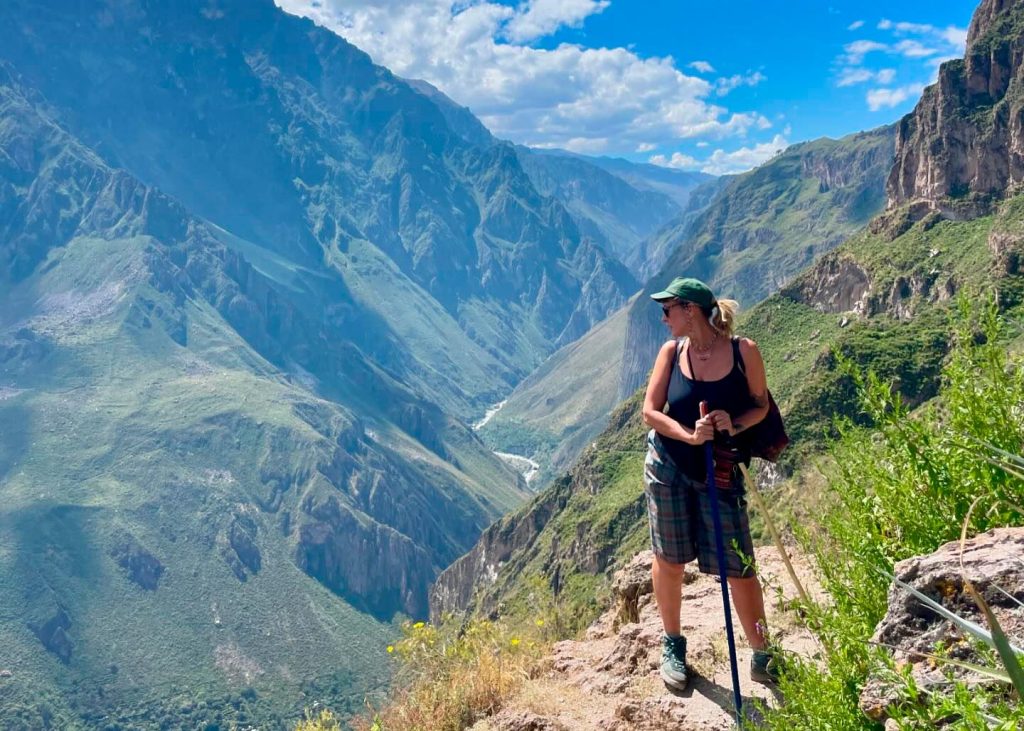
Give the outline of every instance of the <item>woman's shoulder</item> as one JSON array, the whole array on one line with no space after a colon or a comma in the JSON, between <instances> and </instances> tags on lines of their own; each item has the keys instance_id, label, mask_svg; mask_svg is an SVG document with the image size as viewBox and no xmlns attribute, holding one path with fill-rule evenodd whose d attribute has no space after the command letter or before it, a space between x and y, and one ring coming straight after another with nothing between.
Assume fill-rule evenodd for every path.
<instances>
[{"instance_id":1,"label":"woman's shoulder","mask_svg":"<svg viewBox=\"0 0 1024 731\"><path fill-rule=\"evenodd\" d=\"M677 348L685 341L684 337L679 339L670 339L664 342L660 348L658 353L667 353L671 354L675 353Z\"/></svg>"},{"instance_id":2,"label":"woman's shoulder","mask_svg":"<svg viewBox=\"0 0 1024 731\"><path fill-rule=\"evenodd\" d=\"M760 353L757 344L753 339L746 337L736 337L740 349L742 354L751 353Z\"/></svg>"}]
</instances>

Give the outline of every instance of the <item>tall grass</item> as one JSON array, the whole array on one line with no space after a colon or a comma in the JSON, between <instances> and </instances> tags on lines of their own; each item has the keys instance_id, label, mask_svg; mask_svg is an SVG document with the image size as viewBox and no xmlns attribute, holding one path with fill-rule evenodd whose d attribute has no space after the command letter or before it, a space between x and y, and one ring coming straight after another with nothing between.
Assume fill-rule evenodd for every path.
<instances>
[{"instance_id":1,"label":"tall grass","mask_svg":"<svg viewBox=\"0 0 1024 731\"><path fill-rule=\"evenodd\" d=\"M468 727L480 718L496 713L523 682L539 673L550 648L551 633L545 616L539 616L514 623L477 619L461 624L454 618L436 625L422 622L403 624L401 638L387 649L399 665L388 704L354 725L362 731L457 731Z\"/></svg>"},{"instance_id":2,"label":"tall grass","mask_svg":"<svg viewBox=\"0 0 1024 731\"><path fill-rule=\"evenodd\" d=\"M896 561L935 550L941 544L958 539L965 519L974 533L995 527L1024 524L1024 482L985 458L981 443L1018 455L1024 443L1024 363L1010 360L1000 342L1002 324L994 305L972 308L963 298L951 323L953 347L944 369L940 398L911 414L890 385L846 362L844 367L857 384L861 405L872 426L865 428L843 419L838 426L839 437L831 446L833 467L827 468L828 488L817 530L801 530L800 541L815 557L829 602L809 607L809 621L825 650L820 661L796 659L788 663L781 687L786 702L765 716L768 729L878 729L857 707L859 692L870 670L888 668L886 652L867 643L875 627L885 613L890 574ZM941 698L921 694L906 673L893 672L903 683L907 702L894 712L904 728L933 728L942 719L959 719L961 729L972 727L975 718L986 727L998 720L1009 728L1024 720L1024 710L1012 706L1001 691L953 689ZM971 503L980 498L979 508L971 512Z\"/></svg>"}]
</instances>

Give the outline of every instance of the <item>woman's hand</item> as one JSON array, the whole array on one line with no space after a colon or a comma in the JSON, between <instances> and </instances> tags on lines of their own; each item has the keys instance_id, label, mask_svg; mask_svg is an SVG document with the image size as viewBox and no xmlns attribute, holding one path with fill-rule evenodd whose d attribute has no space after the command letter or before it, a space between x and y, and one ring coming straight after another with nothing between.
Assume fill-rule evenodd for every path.
<instances>
[{"instance_id":1,"label":"woman's hand","mask_svg":"<svg viewBox=\"0 0 1024 731\"><path fill-rule=\"evenodd\" d=\"M700 445L714 438L715 427L712 418L712 414L696 420L694 429L688 443L696 446Z\"/></svg>"},{"instance_id":2,"label":"woman's hand","mask_svg":"<svg viewBox=\"0 0 1024 731\"><path fill-rule=\"evenodd\" d=\"M721 432L730 435L734 434L731 416L725 411L720 409L711 412L707 418L712 421L715 431Z\"/></svg>"}]
</instances>

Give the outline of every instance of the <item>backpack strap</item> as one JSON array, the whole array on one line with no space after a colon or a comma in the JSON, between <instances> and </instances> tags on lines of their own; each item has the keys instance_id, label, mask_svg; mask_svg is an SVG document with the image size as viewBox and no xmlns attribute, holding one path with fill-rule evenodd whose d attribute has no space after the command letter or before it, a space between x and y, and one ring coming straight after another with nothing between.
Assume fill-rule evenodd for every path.
<instances>
[{"instance_id":1,"label":"backpack strap","mask_svg":"<svg viewBox=\"0 0 1024 731\"><path fill-rule=\"evenodd\" d=\"M740 350L740 344L738 336L733 336L731 340L735 365L737 366L742 374L746 376L745 368L742 356Z\"/></svg>"}]
</instances>

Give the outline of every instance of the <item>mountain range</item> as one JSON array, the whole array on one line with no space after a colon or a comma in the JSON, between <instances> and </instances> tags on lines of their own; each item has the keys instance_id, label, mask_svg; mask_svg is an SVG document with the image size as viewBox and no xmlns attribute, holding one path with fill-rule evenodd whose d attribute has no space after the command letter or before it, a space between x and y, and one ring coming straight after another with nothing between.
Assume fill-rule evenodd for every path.
<instances>
[{"instance_id":1,"label":"mountain range","mask_svg":"<svg viewBox=\"0 0 1024 731\"><path fill-rule=\"evenodd\" d=\"M884 177L885 203L866 225L751 308L740 320L739 331L756 339L764 356L769 382L783 412L792 442L784 466L797 472L768 497L770 501L806 507L814 505L813 457L820 458L832 434L835 417L862 420L848 364L863 374L871 370L912 408L936 398L955 309L992 302L1002 317L1019 322L1024 312L1024 204L1019 135L1024 77L1024 3L984 0L973 15L964 58L945 62L915 108L895 127L896 153ZM649 544L642 476L646 430L641 417L642 387L614 409L604 430L585 447L577 461L527 504L489 527L473 549L441 574L430 596L433 615L463 610L485 616L525 614L538 581L551 588L566 616L576 618L576 629L583 629L607 604L612 573ZM852 137L861 147L872 137L893 139L892 128ZM844 198L861 219L863 211L855 201L874 199L857 192ZM1005 345L1018 353L1024 342L1018 327ZM651 360L657 345L646 349ZM799 154L799 146L782 154Z\"/></svg>"},{"instance_id":2,"label":"mountain range","mask_svg":"<svg viewBox=\"0 0 1024 731\"><path fill-rule=\"evenodd\" d=\"M472 116L423 84L398 78L332 32L279 10L270 0L74 1L45 4L16 0L0 5L0 492L0 616L0 637L8 652L0 668L0 716L14 728L124 728L255 723L283 728L315 699L353 710L382 688L388 675L385 647L400 617L426 617L428 588L438 572L470 548L485 526L529 497L524 480L466 426L560 346L573 341L622 305L640 284L587 226L631 231L627 215L618 221L610 200L581 191L586 210L537 189L515 145L492 138ZM629 185L634 200L655 200L671 216L692 180L676 174L672 195ZM620 181L594 165L595 178L621 191Z\"/></svg>"},{"instance_id":3,"label":"mountain range","mask_svg":"<svg viewBox=\"0 0 1024 731\"><path fill-rule=\"evenodd\" d=\"M646 296L663 288L672 279L683 274L704 278L721 296L738 298L742 305L752 305L780 288L818 257L838 246L884 209L886 179L892 164L897 129L891 125L835 140L825 138L792 146L750 172L706 181L694 189L683 212L649 236L635 249L646 263L638 272L653 271L641 294L578 341L561 348L519 385L480 433L488 443L529 456L541 464L540 482L568 468L580 451L603 429L612 410L646 381L652 354L667 335L658 310Z\"/></svg>"}]
</instances>

